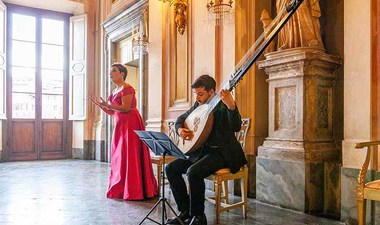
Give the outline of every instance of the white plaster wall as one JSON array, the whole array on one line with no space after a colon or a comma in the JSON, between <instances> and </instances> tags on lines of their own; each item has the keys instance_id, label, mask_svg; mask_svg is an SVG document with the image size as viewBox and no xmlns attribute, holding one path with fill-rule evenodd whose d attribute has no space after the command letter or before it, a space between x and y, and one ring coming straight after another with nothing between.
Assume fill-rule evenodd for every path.
<instances>
[{"instance_id":1,"label":"white plaster wall","mask_svg":"<svg viewBox=\"0 0 380 225\"><path fill-rule=\"evenodd\" d=\"M192 3L193 13L192 17L193 29L193 50L194 58L193 56L194 63L193 80L203 74L209 74L215 78L215 29L213 21L208 18L207 10L205 1L199 1L193 0Z\"/></svg>"},{"instance_id":2,"label":"white plaster wall","mask_svg":"<svg viewBox=\"0 0 380 225\"><path fill-rule=\"evenodd\" d=\"M223 81L227 81L233 73L235 70L235 63L236 65L235 58L235 24L234 17L233 15L231 21L227 21L224 25L223 30Z\"/></svg>"},{"instance_id":3,"label":"white plaster wall","mask_svg":"<svg viewBox=\"0 0 380 225\"><path fill-rule=\"evenodd\" d=\"M364 150L354 150L354 142L363 141L368 141L370 137L370 81L371 77L370 70L370 4L370 0L346 0L344 3L344 140L342 144L342 158L344 167L359 168L364 160Z\"/></svg>"},{"instance_id":4,"label":"white plaster wall","mask_svg":"<svg viewBox=\"0 0 380 225\"><path fill-rule=\"evenodd\" d=\"M72 148L76 148L83 149L84 147L84 141L83 143L84 137L84 122L82 121L73 121L72 141Z\"/></svg>"},{"instance_id":5,"label":"white plaster wall","mask_svg":"<svg viewBox=\"0 0 380 225\"><path fill-rule=\"evenodd\" d=\"M139 93L140 87L139 88L138 75L138 69L137 67L127 66L126 65L128 73L126 80L127 84L128 83L135 89L136 93ZM139 96L140 95L136 94L137 108L141 113L142 111L140 107L139 109L140 105L138 104L139 100Z\"/></svg>"},{"instance_id":6,"label":"white plaster wall","mask_svg":"<svg viewBox=\"0 0 380 225\"><path fill-rule=\"evenodd\" d=\"M163 92L162 88L163 84L162 77L162 56L163 58L162 49L162 15L163 7L168 7L160 1L154 0L149 0L149 41L148 70L149 77L147 78L148 84L147 82L148 87L147 88L148 94L147 99L149 107L147 114L147 125L146 130L152 130L161 131L162 109L163 102L162 93Z\"/></svg>"}]
</instances>

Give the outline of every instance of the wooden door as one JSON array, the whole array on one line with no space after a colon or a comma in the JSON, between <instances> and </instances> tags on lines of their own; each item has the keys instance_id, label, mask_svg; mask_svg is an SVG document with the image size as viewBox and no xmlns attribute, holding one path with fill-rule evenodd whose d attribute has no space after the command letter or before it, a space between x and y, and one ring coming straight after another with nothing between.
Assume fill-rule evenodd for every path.
<instances>
[{"instance_id":1,"label":"wooden door","mask_svg":"<svg viewBox=\"0 0 380 225\"><path fill-rule=\"evenodd\" d=\"M8 29L7 41L8 45L7 78L7 102L8 106L7 123L8 135L6 161L49 159L62 159L70 156L69 145L69 136L67 131L68 123L67 91L68 87L68 53L69 15L65 14L27 8L12 5L8 5L7 25Z\"/></svg>"}]
</instances>

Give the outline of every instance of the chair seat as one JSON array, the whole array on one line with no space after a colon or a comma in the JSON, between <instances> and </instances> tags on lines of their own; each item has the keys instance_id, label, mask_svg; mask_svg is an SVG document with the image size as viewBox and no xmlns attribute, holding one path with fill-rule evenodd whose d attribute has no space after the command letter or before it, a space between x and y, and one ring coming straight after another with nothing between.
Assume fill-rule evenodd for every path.
<instances>
[{"instance_id":1,"label":"chair seat","mask_svg":"<svg viewBox=\"0 0 380 225\"><path fill-rule=\"evenodd\" d=\"M369 182L365 184L365 188L374 189L380 190L380 180L375 180L370 182Z\"/></svg>"},{"instance_id":2,"label":"chair seat","mask_svg":"<svg viewBox=\"0 0 380 225\"><path fill-rule=\"evenodd\" d=\"M228 174L232 174L229 168L225 168L221 169L215 172L214 175L221 175ZM237 173L242 172L243 172L244 168L243 166Z\"/></svg>"},{"instance_id":3,"label":"chair seat","mask_svg":"<svg viewBox=\"0 0 380 225\"><path fill-rule=\"evenodd\" d=\"M229 168L225 168L221 169L214 173L217 175L219 175L231 173L231 172Z\"/></svg>"},{"instance_id":4,"label":"chair seat","mask_svg":"<svg viewBox=\"0 0 380 225\"><path fill-rule=\"evenodd\" d=\"M364 189L364 198L367 199L378 201L380 201L380 191L379 193L380 187L380 180L376 180L369 182L365 184Z\"/></svg>"},{"instance_id":5,"label":"chair seat","mask_svg":"<svg viewBox=\"0 0 380 225\"><path fill-rule=\"evenodd\" d=\"M247 166L243 166L239 171L233 174L230 170L229 168L224 168L219 170L205 179L212 180L217 183L224 182L229 180L233 180L242 178L244 177L245 169L249 169L245 167Z\"/></svg>"},{"instance_id":6,"label":"chair seat","mask_svg":"<svg viewBox=\"0 0 380 225\"><path fill-rule=\"evenodd\" d=\"M150 156L152 163L156 164L159 163L163 163L163 156L159 155L151 155L151 158ZM177 157L171 156L165 156L165 163L168 163L174 160Z\"/></svg>"}]
</instances>

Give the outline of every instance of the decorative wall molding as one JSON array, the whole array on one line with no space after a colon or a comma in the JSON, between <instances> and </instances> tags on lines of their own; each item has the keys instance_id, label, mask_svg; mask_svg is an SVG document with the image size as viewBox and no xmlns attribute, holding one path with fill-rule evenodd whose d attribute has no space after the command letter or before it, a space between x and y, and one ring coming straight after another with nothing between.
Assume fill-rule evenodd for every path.
<instances>
[{"instance_id":1,"label":"decorative wall molding","mask_svg":"<svg viewBox=\"0 0 380 225\"><path fill-rule=\"evenodd\" d=\"M162 131L163 121L159 118L151 118L146 121L146 130L153 131L161 132Z\"/></svg>"},{"instance_id":2,"label":"decorative wall molding","mask_svg":"<svg viewBox=\"0 0 380 225\"><path fill-rule=\"evenodd\" d=\"M168 24L165 27L168 39L164 42L163 51L167 53L167 55L162 64L166 64L169 60L169 65L166 69L165 76L168 81L167 83L169 92L169 96L168 111L183 111L188 109L191 105L191 91L190 87L192 80L192 74L193 66L192 59L193 55L192 46L192 6L192 1L188 0L187 5L187 29L183 31L183 35L180 35L177 31L177 27L175 21L176 17L176 13L172 6L165 11L169 14L170 21L163 21L164 24Z\"/></svg>"},{"instance_id":3,"label":"decorative wall molding","mask_svg":"<svg viewBox=\"0 0 380 225\"><path fill-rule=\"evenodd\" d=\"M120 40L126 36L126 33L132 33L132 20L135 24L139 24L141 20L143 20L142 10L145 8L148 2L147 0L140 0L133 4L134 5L129 5L120 12L118 13L111 13L103 23L101 24L104 28L107 34L110 41L115 42Z\"/></svg>"}]
</instances>

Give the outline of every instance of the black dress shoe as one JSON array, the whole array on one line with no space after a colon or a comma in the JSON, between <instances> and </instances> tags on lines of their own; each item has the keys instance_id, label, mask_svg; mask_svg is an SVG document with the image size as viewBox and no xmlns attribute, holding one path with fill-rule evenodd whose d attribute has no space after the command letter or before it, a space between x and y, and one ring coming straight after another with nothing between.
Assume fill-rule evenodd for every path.
<instances>
[{"instance_id":1,"label":"black dress shoe","mask_svg":"<svg viewBox=\"0 0 380 225\"><path fill-rule=\"evenodd\" d=\"M207 225L207 219L205 215L206 214L201 214L203 215L194 216L191 220L189 225Z\"/></svg>"},{"instance_id":2,"label":"black dress shoe","mask_svg":"<svg viewBox=\"0 0 380 225\"><path fill-rule=\"evenodd\" d=\"M180 212L179 216L178 214L178 217L173 217L172 219L168 219L166 223L167 224L177 225L181 225L180 219L183 223L184 224L188 224L188 220L190 219L190 215L188 210L187 210L183 212Z\"/></svg>"}]
</instances>

